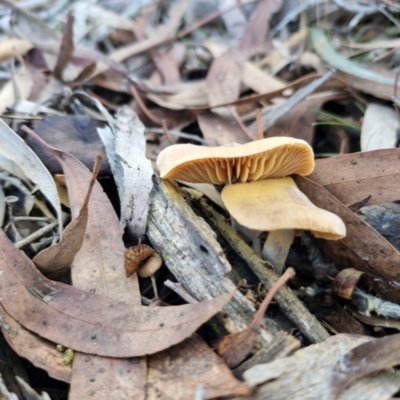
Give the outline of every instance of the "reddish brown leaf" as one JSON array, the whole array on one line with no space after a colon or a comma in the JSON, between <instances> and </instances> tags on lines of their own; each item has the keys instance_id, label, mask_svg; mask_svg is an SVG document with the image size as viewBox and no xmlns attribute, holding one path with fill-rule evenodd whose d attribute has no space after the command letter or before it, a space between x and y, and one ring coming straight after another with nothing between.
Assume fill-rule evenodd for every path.
<instances>
[{"instance_id":1,"label":"reddish brown leaf","mask_svg":"<svg viewBox=\"0 0 400 400\"><path fill-rule=\"evenodd\" d=\"M226 365L206 344L199 336L193 336L180 344L158 354L149 357L147 387L148 387L146 399L151 400L190 399L195 398L196 388L201 385L205 390L205 399L212 399L218 397L235 395L240 396L248 395L251 391L248 387L236 379Z\"/></svg>"},{"instance_id":2,"label":"reddish brown leaf","mask_svg":"<svg viewBox=\"0 0 400 400\"><path fill-rule=\"evenodd\" d=\"M334 281L332 285L332 290L333 294L344 299L351 300L353 295L354 290L363 272L356 270L352 268L348 268L343 270L336 276Z\"/></svg>"},{"instance_id":3,"label":"reddish brown leaf","mask_svg":"<svg viewBox=\"0 0 400 400\"><path fill-rule=\"evenodd\" d=\"M46 370L50 376L61 381L70 382L71 376L71 366L66 366L62 363L63 355L56 348L55 344L43 339L29 331L25 329L8 314L5 311L0 304L0 323L3 334L8 343L18 355L28 360L37 367Z\"/></svg>"},{"instance_id":4,"label":"reddish brown leaf","mask_svg":"<svg viewBox=\"0 0 400 400\"><path fill-rule=\"evenodd\" d=\"M351 204L361 201L371 195L369 201L364 205L370 205L394 201L400 199L400 189L397 183L400 178L400 149L386 149L360 153L353 153L317 160L315 170L308 178L323 186L331 193L345 204Z\"/></svg>"},{"instance_id":5,"label":"reddish brown leaf","mask_svg":"<svg viewBox=\"0 0 400 400\"><path fill-rule=\"evenodd\" d=\"M356 269L370 273L375 279L373 280L374 290L383 298L398 303L400 302L400 271L398 267L400 263L400 253L375 230L368 225L355 214L351 211L329 192L321 186L307 178L296 176L295 180L298 186L314 204L321 208L326 209L338 215L344 222L348 233L344 239L337 241L321 241L325 252L336 264L339 267L351 266ZM333 168L330 172L334 172Z\"/></svg>"},{"instance_id":6,"label":"reddish brown leaf","mask_svg":"<svg viewBox=\"0 0 400 400\"><path fill-rule=\"evenodd\" d=\"M30 330L51 341L82 352L113 357L133 357L157 352L176 344L192 334L196 329L224 306L230 299L232 295L228 294L204 302L180 306L151 308L138 306L132 306L98 295L77 289L68 285L48 280L38 272L31 261L8 240L3 231L0 231L0 264L1 270L0 281L1 301L4 308L11 316Z\"/></svg>"}]
</instances>

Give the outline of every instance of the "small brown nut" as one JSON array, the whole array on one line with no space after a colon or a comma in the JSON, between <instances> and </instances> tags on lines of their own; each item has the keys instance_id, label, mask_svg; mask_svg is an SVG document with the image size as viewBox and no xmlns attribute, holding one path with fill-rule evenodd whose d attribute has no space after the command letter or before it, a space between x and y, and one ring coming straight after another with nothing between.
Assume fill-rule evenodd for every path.
<instances>
[{"instance_id":1,"label":"small brown nut","mask_svg":"<svg viewBox=\"0 0 400 400\"><path fill-rule=\"evenodd\" d=\"M137 272L139 276L144 277L148 277L152 275L160 268L162 264L162 260L160 256L155 251L151 246L144 244L134 246L130 247L125 253L125 264L126 276L128 277Z\"/></svg>"}]
</instances>

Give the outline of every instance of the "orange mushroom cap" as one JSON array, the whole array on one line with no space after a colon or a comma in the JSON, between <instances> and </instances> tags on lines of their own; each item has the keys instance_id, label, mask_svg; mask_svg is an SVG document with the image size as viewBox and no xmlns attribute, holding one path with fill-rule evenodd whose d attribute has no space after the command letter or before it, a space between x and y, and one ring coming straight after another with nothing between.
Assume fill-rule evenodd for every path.
<instances>
[{"instance_id":1,"label":"orange mushroom cap","mask_svg":"<svg viewBox=\"0 0 400 400\"><path fill-rule=\"evenodd\" d=\"M314 158L312 148L303 140L286 137L274 137L246 143L242 145L236 144L228 146L206 147L188 144L174 145L163 150L158 156L157 163L161 177L165 179L170 178L188 182L199 183L209 182L215 184L223 184L237 181L242 182L255 181L267 178L275 178L284 177L292 174L307 175L314 171Z\"/></svg>"},{"instance_id":2,"label":"orange mushroom cap","mask_svg":"<svg viewBox=\"0 0 400 400\"><path fill-rule=\"evenodd\" d=\"M291 229L308 230L316 237L332 240L342 239L346 234L346 227L340 217L328 211L315 206L297 187L292 178L288 178L262 180L257 182L239 183L224 186L221 195L224 203L232 217L243 226L251 229L263 231L270 231Z\"/></svg>"}]
</instances>

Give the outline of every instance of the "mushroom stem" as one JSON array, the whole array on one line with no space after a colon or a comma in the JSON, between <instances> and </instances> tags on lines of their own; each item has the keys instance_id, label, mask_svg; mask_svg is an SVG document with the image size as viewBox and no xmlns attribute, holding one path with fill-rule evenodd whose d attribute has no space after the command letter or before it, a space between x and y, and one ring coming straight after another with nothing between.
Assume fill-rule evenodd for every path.
<instances>
[{"instance_id":1,"label":"mushroom stem","mask_svg":"<svg viewBox=\"0 0 400 400\"><path fill-rule=\"evenodd\" d=\"M260 231L258 230L254 230L247 228L239 223L237 220L232 217L231 218L231 226L236 229L238 233L248 245L252 247L253 251L259 256L261 256L261 250Z\"/></svg>"},{"instance_id":2,"label":"mushroom stem","mask_svg":"<svg viewBox=\"0 0 400 400\"><path fill-rule=\"evenodd\" d=\"M279 230L270 231L262 249L262 258L272 264L276 273L281 276L285 263L289 250L294 238L295 234L295 229L283 229Z\"/></svg>"}]
</instances>

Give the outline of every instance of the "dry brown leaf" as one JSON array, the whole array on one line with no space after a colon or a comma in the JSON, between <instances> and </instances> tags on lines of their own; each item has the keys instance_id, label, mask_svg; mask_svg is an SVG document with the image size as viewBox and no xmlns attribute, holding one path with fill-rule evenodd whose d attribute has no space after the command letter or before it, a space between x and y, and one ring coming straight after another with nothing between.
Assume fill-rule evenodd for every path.
<instances>
[{"instance_id":1,"label":"dry brown leaf","mask_svg":"<svg viewBox=\"0 0 400 400\"><path fill-rule=\"evenodd\" d=\"M71 367L67 366L62 363L63 356L56 348L55 344L43 339L29 331L25 329L8 314L5 311L0 304L0 323L3 334L8 343L18 355L30 361L37 367L46 370L50 376L61 381L70 382L71 376Z\"/></svg>"},{"instance_id":2,"label":"dry brown leaf","mask_svg":"<svg viewBox=\"0 0 400 400\"><path fill-rule=\"evenodd\" d=\"M317 160L315 170L308 178L321 185L341 201L345 204L353 204L371 196L365 205L370 205L394 201L400 199L400 189L397 184L400 178L400 167L398 161L400 157L400 149L384 149L369 152L348 154Z\"/></svg>"},{"instance_id":3,"label":"dry brown leaf","mask_svg":"<svg viewBox=\"0 0 400 400\"><path fill-rule=\"evenodd\" d=\"M139 358L131 358L119 359L107 357L101 357L80 353L75 355L73 363L73 372L70 389L67 398L71 400L91 399L146 400L145 392L146 372L147 366L145 357Z\"/></svg>"},{"instance_id":4,"label":"dry brown leaf","mask_svg":"<svg viewBox=\"0 0 400 400\"><path fill-rule=\"evenodd\" d=\"M353 268L347 268L339 272L339 273L335 278L332 284L332 293L335 295L348 300L351 300L353 296L354 290L363 272L357 270Z\"/></svg>"},{"instance_id":5,"label":"dry brown leaf","mask_svg":"<svg viewBox=\"0 0 400 400\"><path fill-rule=\"evenodd\" d=\"M316 206L332 212L336 214L344 221L347 231L346 237L337 241L321 241L321 244L329 258L335 262L338 267L350 265L356 269L370 273L374 278L373 283L374 289L378 295L385 299L398 303L400 302L400 271L398 267L400 260L400 253L385 239L376 231L359 218L356 214L351 211L329 192L321 186L305 177L296 176L295 181L298 186ZM332 168L331 173L336 172Z\"/></svg>"},{"instance_id":6,"label":"dry brown leaf","mask_svg":"<svg viewBox=\"0 0 400 400\"><path fill-rule=\"evenodd\" d=\"M266 0L258 3L249 22L244 35L237 49L231 49L214 60L209 69L206 80L208 101L210 106L214 107L222 103L230 103L238 99L240 92L240 85L244 61L258 51L263 43L266 34L269 29L269 20L274 13L281 7L282 2L279 0Z\"/></svg>"},{"instance_id":7,"label":"dry brown leaf","mask_svg":"<svg viewBox=\"0 0 400 400\"><path fill-rule=\"evenodd\" d=\"M72 14L69 14L67 20L66 24L63 31L63 35L61 40L60 49L53 72L54 77L59 80L63 81L63 71L70 61L73 55L74 51L74 47L73 28L74 18Z\"/></svg>"},{"instance_id":8,"label":"dry brown leaf","mask_svg":"<svg viewBox=\"0 0 400 400\"><path fill-rule=\"evenodd\" d=\"M245 381L253 386L262 384L250 399L257 400L311 399L333 400L335 391L332 382L344 354L359 346L368 346L368 342L373 343L373 339L366 336L338 334L319 344L312 345L297 351L293 356L273 361L267 364L261 364L253 367L244 373ZM375 400L389 399L400 387L399 374L389 370L363 377L348 387L340 396L340 400L362 399ZM369 363L365 363L366 369Z\"/></svg>"},{"instance_id":9,"label":"dry brown leaf","mask_svg":"<svg viewBox=\"0 0 400 400\"><path fill-rule=\"evenodd\" d=\"M45 249L36 255L33 260L32 260L38 269L45 275L53 277L59 276L67 271L72 265L74 257L81 248L86 230L88 218L88 206L91 193L97 176L100 169L101 160L101 156L98 156L90 182L87 193L77 217L71 221L65 230L61 242L46 249Z\"/></svg>"},{"instance_id":10,"label":"dry brown leaf","mask_svg":"<svg viewBox=\"0 0 400 400\"><path fill-rule=\"evenodd\" d=\"M246 395L250 392L249 388L234 377L229 369L226 365L207 345L199 336L193 336L180 344L160 353L149 357L148 368L147 392L146 399L151 400L190 399L195 398L196 390L198 386L203 386L205 390L205 395L204 399L213 399L217 397L237 395Z\"/></svg>"},{"instance_id":11,"label":"dry brown leaf","mask_svg":"<svg viewBox=\"0 0 400 400\"><path fill-rule=\"evenodd\" d=\"M204 138L209 146L220 146L230 144L235 142L238 143L245 143L250 141L250 137L246 133L246 127L240 123L239 118L236 119L231 116L236 111L228 112L225 108L223 112L220 108L219 112L205 111L197 113L197 120Z\"/></svg>"},{"instance_id":12,"label":"dry brown leaf","mask_svg":"<svg viewBox=\"0 0 400 400\"><path fill-rule=\"evenodd\" d=\"M94 162L97 154L101 154L103 157L100 174L110 174L110 166L106 157L103 144L97 132L99 122L87 115L81 116L75 115L73 116L49 116L34 125L34 131L40 137L50 146L64 151L71 154L84 164L88 169L92 170L94 166ZM38 156L51 173L56 174L62 173L62 169L59 163L55 157L51 152L47 151L35 140L29 136L24 138L26 142Z\"/></svg>"},{"instance_id":13,"label":"dry brown leaf","mask_svg":"<svg viewBox=\"0 0 400 400\"><path fill-rule=\"evenodd\" d=\"M74 286L87 291L95 291L99 294L103 294L128 304L140 305L140 293L137 278L126 279L122 265L124 247L122 241L122 229L111 204L98 183L96 182L93 195L89 202L89 215L86 233L83 239L83 249L74 259L72 274L72 279ZM146 364L145 359L132 362L128 359L122 359L108 358L76 352L73 363L71 386L69 396L70 400L99 396L109 399L111 393L121 399L128 399L133 398L144 399L144 391ZM88 170L74 158L68 154L60 152L53 152L64 170L69 191L73 217L86 200L82 189L88 181L90 175Z\"/></svg>"},{"instance_id":14,"label":"dry brown leaf","mask_svg":"<svg viewBox=\"0 0 400 400\"><path fill-rule=\"evenodd\" d=\"M152 308L137 306L132 306L60 283L48 280L41 275L24 253L16 249L1 230L0 235L0 288L2 295L2 305L9 314L28 329L51 341L82 352L112 357L135 357L163 350L181 341L192 334L199 326L210 318L231 300L232 294L227 294L211 300L182 306Z\"/></svg>"},{"instance_id":15,"label":"dry brown leaf","mask_svg":"<svg viewBox=\"0 0 400 400\"><path fill-rule=\"evenodd\" d=\"M361 344L344 355L338 360L332 384L334 391L333 398L337 398L344 389L357 379L379 371L383 371L400 364L400 334L397 334L375 339L366 343Z\"/></svg>"}]
</instances>

